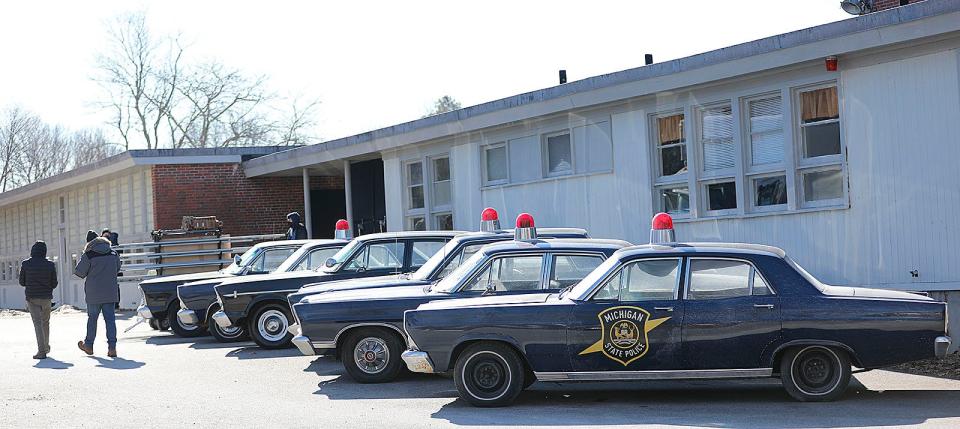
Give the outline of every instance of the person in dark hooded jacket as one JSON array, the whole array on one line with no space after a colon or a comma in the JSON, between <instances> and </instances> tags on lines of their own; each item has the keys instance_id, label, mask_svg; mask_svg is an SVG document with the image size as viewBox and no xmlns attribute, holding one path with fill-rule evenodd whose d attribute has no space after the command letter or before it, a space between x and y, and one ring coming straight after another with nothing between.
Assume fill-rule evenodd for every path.
<instances>
[{"instance_id":1,"label":"person in dark hooded jacket","mask_svg":"<svg viewBox=\"0 0 960 429\"><path fill-rule=\"evenodd\" d=\"M88 355L93 354L93 344L96 337L98 315L102 313L106 328L109 357L116 357L116 349L117 335L114 309L119 297L118 291L119 287L117 275L121 267L119 255L111 249L111 243L107 238L98 237L86 244L85 250L74 271L75 275L85 280L84 287L88 318L86 338L78 343L78 347Z\"/></svg>"},{"instance_id":2,"label":"person in dark hooded jacket","mask_svg":"<svg viewBox=\"0 0 960 429\"><path fill-rule=\"evenodd\" d=\"M287 232L287 239L292 240L303 240L308 239L308 232L301 220L299 213L293 212L287 215L287 220L290 226Z\"/></svg>"},{"instance_id":3,"label":"person in dark hooded jacket","mask_svg":"<svg viewBox=\"0 0 960 429\"><path fill-rule=\"evenodd\" d=\"M52 292L58 285L55 263L46 258L47 252L47 247L44 241L38 241L31 247L30 258L22 262L19 277L19 283L24 287L27 304L34 325L38 349L38 353L32 357L36 359L45 359L50 350L49 339L49 323L51 312L51 306L53 297Z\"/></svg>"},{"instance_id":4,"label":"person in dark hooded jacket","mask_svg":"<svg viewBox=\"0 0 960 429\"><path fill-rule=\"evenodd\" d=\"M92 230L88 230L87 234L86 235L85 243L89 243L98 237L97 233L96 232Z\"/></svg>"}]
</instances>

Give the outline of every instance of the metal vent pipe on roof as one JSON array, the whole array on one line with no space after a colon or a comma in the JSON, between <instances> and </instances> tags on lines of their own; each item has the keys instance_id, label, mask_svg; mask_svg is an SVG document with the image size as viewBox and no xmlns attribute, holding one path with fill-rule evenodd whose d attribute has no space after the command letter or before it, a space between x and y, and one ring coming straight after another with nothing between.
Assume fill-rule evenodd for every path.
<instances>
[{"instance_id":1,"label":"metal vent pipe on roof","mask_svg":"<svg viewBox=\"0 0 960 429\"><path fill-rule=\"evenodd\" d=\"M559 84L563 84L567 83L567 77L566 70L561 70L563 69L559 70Z\"/></svg>"},{"instance_id":2,"label":"metal vent pipe on roof","mask_svg":"<svg viewBox=\"0 0 960 429\"><path fill-rule=\"evenodd\" d=\"M644 61L645 65L649 65L653 63L653 55L651 54L645 54L644 59Z\"/></svg>"}]
</instances>

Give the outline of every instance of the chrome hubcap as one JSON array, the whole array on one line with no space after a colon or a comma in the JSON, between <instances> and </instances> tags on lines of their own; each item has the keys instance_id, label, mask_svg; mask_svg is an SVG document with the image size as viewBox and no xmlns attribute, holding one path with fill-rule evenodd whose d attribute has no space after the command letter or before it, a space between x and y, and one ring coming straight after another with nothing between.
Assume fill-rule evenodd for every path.
<instances>
[{"instance_id":1,"label":"chrome hubcap","mask_svg":"<svg viewBox=\"0 0 960 429\"><path fill-rule=\"evenodd\" d=\"M502 375L499 366L496 365L490 362L483 362L476 366L474 378L476 383L480 388L487 390L495 388L500 382Z\"/></svg>"},{"instance_id":2,"label":"chrome hubcap","mask_svg":"<svg viewBox=\"0 0 960 429\"><path fill-rule=\"evenodd\" d=\"M390 358L390 353L385 341L383 339L374 337L367 337L358 342L355 348L354 353L355 361L358 368L362 371L369 374L375 374L381 372L386 366Z\"/></svg>"},{"instance_id":3,"label":"chrome hubcap","mask_svg":"<svg viewBox=\"0 0 960 429\"><path fill-rule=\"evenodd\" d=\"M281 311L271 309L262 313L258 319L257 325L260 336L266 340L272 342L280 342L287 334L288 321L286 317Z\"/></svg>"}]
</instances>

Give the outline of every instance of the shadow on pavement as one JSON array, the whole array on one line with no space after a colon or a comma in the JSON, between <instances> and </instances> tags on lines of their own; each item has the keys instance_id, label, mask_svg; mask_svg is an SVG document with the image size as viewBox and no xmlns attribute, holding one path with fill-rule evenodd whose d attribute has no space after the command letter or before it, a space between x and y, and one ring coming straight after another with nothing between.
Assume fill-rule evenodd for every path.
<instances>
[{"instance_id":1,"label":"shadow on pavement","mask_svg":"<svg viewBox=\"0 0 960 429\"><path fill-rule=\"evenodd\" d=\"M255 346L245 346L228 352L225 356L236 358L241 360L254 359L292 357L303 356L296 348L274 349L265 349Z\"/></svg>"},{"instance_id":2,"label":"shadow on pavement","mask_svg":"<svg viewBox=\"0 0 960 429\"><path fill-rule=\"evenodd\" d=\"M34 365L35 368L60 370L67 369L74 366L74 364L67 362L61 361L54 358L48 356L46 359L40 360Z\"/></svg>"},{"instance_id":3,"label":"shadow on pavement","mask_svg":"<svg viewBox=\"0 0 960 429\"><path fill-rule=\"evenodd\" d=\"M960 403L960 392L937 390L870 391L852 379L851 386L840 401L825 403L797 403L785 393L779 383L766 381L754 382L644 382L607 385L594 383L574 384L536 384L519 396L513 406L494 410L475 408L459 398L445 405L431 417L460 425L525 425L529 426L582 425L592 426L642 424L717 427L764 427L811 428L916 425L934 418L960 417L960 408L948 405Z\"/></svg>"},{"instance_id":4,"label":"shadow on pavement","mask_svg":"<svg viewBox=\"0 0 960 429\"><path fill-rule=\"evenodd\" d=\"M203 337L189 338L184 338L168 333L166 334L161 334L149 337L145 341L146 344L157 345L169 345L176 344L195 343L203 340Z\"/></svg>"},{"instance_id":5,"label":"shadow on pavement","mask_svg":"<svg viewBox=\"0 0 960 429\"><path fill-rule=\"evenodd\" d=\"M335 376L335 378L322 380L318 384L318 390L312 393L334 400L367 399L426 398L455 398L457 394L451 381L440 376L423 374L415 374L408 371L402 371L398 378L393 382L374 385L357 383L346 374L339 360L331 356L321 356L314 360L304 371L323 377Z\"/></svg>"},{"instance_id":6,"label":"shadow on pavement","mask_svg":"<svg viewBox=\"0 0 960 429\"><path fill-rule=\"evenodd\" d=\"M122 358L123 357L109 358L104 358L96 356L89 356L90 359L95 359L98 363L98 367L120 370L126 370L135 369L145 366L144 362Z\"/></svg>"},{"instance_id":7,"label":"shadow on pavement","mask_svg":"<svg viewBox=\"0 0 960 429\"><path fill-rule=\"evenodd\" d=\"M251 341L241 341L229 343L222 343L210 337L206 337L202 338L196 338L193 344L188 347L197 350L218 349L231 348L233 349L243 347L250 347L255 344Z\"/></svg>"}]
</instances>

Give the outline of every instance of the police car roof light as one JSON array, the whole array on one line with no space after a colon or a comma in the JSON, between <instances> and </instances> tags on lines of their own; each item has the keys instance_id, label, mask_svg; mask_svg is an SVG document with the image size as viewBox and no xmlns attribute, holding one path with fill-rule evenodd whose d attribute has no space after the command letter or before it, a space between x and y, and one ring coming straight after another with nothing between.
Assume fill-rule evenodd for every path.
<instances>
[{"instance_id":1,"label":"police car roof light","mask_svg":"<svg viewBox=\"0 0 960 429\"><path fill-rule=\"evenodd\" d=\"M345 219L341 219L336 222L335 227L335 239L350 239L349 224Z\"/></svg>"},{"instance_id":2,"label":"police car roof light","mask_svg":"<svg viewBox=\"0 0 960 429\"><path fill-rule=\"evenodd\" d=\"M528 213L522 213L516 218L515 235L515 240L520 241L527 241L536 240L537 237L534 219L533 216Z\"/></svg>"},{"instance_id":3,"label":"police car roof light","mask_svg":"<svg viewBox=\"0 0 960 429\"><path fill-rule=\"evenodd\" d=\"M671 243L675 242L675 233L673 227L673 222L672 218L669 214L660 212L653 217L650 235L650 244L667 243Z\"/></svg>"},{"instance_id":4,"label":"police car roof light","mask_svg":"<svg viewBox=\"0 0 960 429\"><path fill-rule=\"evenodd\" d=\"M498 213L495 209L488 207L483 210L481 214L481 218L480 229L481 232L491 232L496 231L501 229Z\"/></svg>"}]
</instances>

